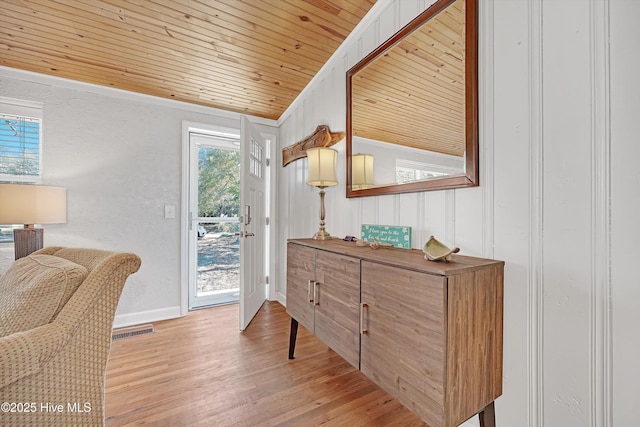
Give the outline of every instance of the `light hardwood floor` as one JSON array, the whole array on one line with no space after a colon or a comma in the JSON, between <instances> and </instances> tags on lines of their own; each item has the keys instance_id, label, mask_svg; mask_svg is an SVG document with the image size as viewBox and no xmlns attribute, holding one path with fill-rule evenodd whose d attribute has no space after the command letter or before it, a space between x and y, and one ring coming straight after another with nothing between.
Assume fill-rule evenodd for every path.
<instances>
[{"instance_id":1,"label":"light hardwood floor","mask_svg":"<svg viewBox=\"0 0 640 427\"><path fill-rule=\"evenodd\" d=\"M416 416L383 391L307 331L300 326L294 361L287 359L290 317L278 302L267 302L245 332L238 332L238 305L232 305L191 312L183 318L155 323L155 333L114 341L107 369L106 392L106 423L107 427L140 425L165 426L305 426L426 426Z\"/></svg>"}]
</instances>

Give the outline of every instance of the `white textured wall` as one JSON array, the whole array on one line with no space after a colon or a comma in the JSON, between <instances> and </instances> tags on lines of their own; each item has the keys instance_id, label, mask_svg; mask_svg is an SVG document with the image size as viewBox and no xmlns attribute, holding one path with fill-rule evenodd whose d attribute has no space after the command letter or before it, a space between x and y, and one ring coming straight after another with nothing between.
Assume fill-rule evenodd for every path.
<instances>
[{"instance_id":1,"label":"white textured wall","mask_svg":"<svg viewBox=\"0 0 640 427\"><path fill-rule=\"evenodd\" d=\"M118 307L117 316L146 321L175 316L181 312L180 235L182 176L182 120L240 129L239 115L231 113L112 90L0 67L0 96L43 102L43 183L68 188L68 224L45 225L45 245L84 247L135 252L142 260L141 270L129 278ZM13 258L13 245L1 245L0 272L5 270ZM164 219L164 205L176 205L176 219ZM265 131L264 121L257 126ZM269 133L278 134L272 127Z\"/></svg>"},{"instance_id":2,"label":"white textured wall","mask_svg":"<svg viewBox=\"0 0 640 427\"><path fill-rule=\"evenodd\" d=\"M362 222L413 226L415 247L420 248L430 233L462 249L462 253L506 260L505 282L504 393L497 403L497 423L501 426L583 427L588 426L634 426L640 422L637 388L640 378L640 341L635 330L640 321L637 306L640 294L634 263L640 251L640 175L637 164L640 153L636 129L640 110L640 84L637 80L640 0L480 0L480 188L355 199L345 199L345 142L338 143L340 186L327 189L327 228L333 235L358 234ZM345 71L432 2L428 0L389 0L369 23L335 56L281 120L281 145L290 145L311 132L318 124L328 124L336 132L345 130ZM292 163L280 171L280 299L285 300L285 238L311 236L317 228L318 190L305 185L305 160Z\"/></svg>"}]
</instances>

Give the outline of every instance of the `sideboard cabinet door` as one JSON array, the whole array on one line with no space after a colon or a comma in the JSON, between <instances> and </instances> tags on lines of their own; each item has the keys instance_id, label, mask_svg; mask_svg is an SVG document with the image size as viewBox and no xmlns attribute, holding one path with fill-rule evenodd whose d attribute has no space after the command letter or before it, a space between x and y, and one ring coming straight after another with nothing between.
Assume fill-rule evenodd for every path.
<instances>
[{"instance_id":1,"label":"sideboard cabinet door","mask_svg":"<svg viewBox=\"0 0 640 427\"><path fill-rule=\"evenodd\" d=\"M432 427L445 426L446 342L446 277L428 274L362 260L361 286L362 290L362 300L361 369L364 374L418 415Z\"/></svg>"},{"instance_id":2,"label":"sideboard cabinet door","mask_svg":"<svg viewBox=\"0 0 640 427\"><path fill-rule=\"evenodd\" d=\"M353 367L359 368L360 354L359 323L360 279L360 259L323 251L316 251L316 284L315 335L350 363Z\"/></svg>"},{"instance_id":3,"label":"sideboard cabinet door","mask_svg":"<svg viewBox=\"0 0 640 427\"><path fill-rule=\"evenodd\" d=\"M291 317L296 320L311 332L314 333L314 313L313 290L313 281L315 278L315 256L316 250L304 246L288 243L287 248L287 311Z\"/></svg>"}]
</instances>

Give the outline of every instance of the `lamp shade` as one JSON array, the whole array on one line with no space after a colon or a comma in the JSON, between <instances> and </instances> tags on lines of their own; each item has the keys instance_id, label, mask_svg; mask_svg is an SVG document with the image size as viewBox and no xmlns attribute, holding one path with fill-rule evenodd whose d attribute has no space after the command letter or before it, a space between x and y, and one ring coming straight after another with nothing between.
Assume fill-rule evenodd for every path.
<instances>
[{"instance_id":1,"label":"lamp shade","mask_svg":"<svg viewBox=\"0 0 640 427\"><path fill-rule=\"evenodd\" d=\"M336 170L336 165L338 152L335 149L322 147L324 148L313 148L306 150L308 161L308 171L307 184L312 186L321 187L325 187L337 185Z\"/></svg>"},{"instance_id":2,"label":"lamp shade","mask_svg":"<svg viewBox=\"0 0 640 427\"><path fill-rule=\"evenodd\" d=\"M352 189L357 190L371 187L374 183L373 167L374 163L374 156L367 154L356 154L351 156L352 178Z\"/></svg>"},{"instance_id":3,"label":"lamp shade","mask_svg":"<svg viewBox=\"0 0 640 427\"><path fill-rule=\"evenodd\" d=\"M0 224L40 224L63 223L67 223L67 211L66 188L60 187L25 184L0 184Z\"/></svg>"}]
</instances>

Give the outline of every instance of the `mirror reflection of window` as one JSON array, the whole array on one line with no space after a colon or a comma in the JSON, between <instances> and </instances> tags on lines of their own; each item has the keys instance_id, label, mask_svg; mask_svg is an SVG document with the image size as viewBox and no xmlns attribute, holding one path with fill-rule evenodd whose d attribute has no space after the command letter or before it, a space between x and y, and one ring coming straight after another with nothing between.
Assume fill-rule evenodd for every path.
<instances>
[{"instance_id":1,"label":"mirror reflection of window","mask_svg":"<svg viewBox=\"0 0 640 427\"><path fill-rule=\"evenodd\" d=\"M398 159L396 162L396 182L400 184L404 183L424 180L448 175L449 173L438 171L439 167L436 165L418 162L402 159Z\"/></svg>"}]
</instances>

